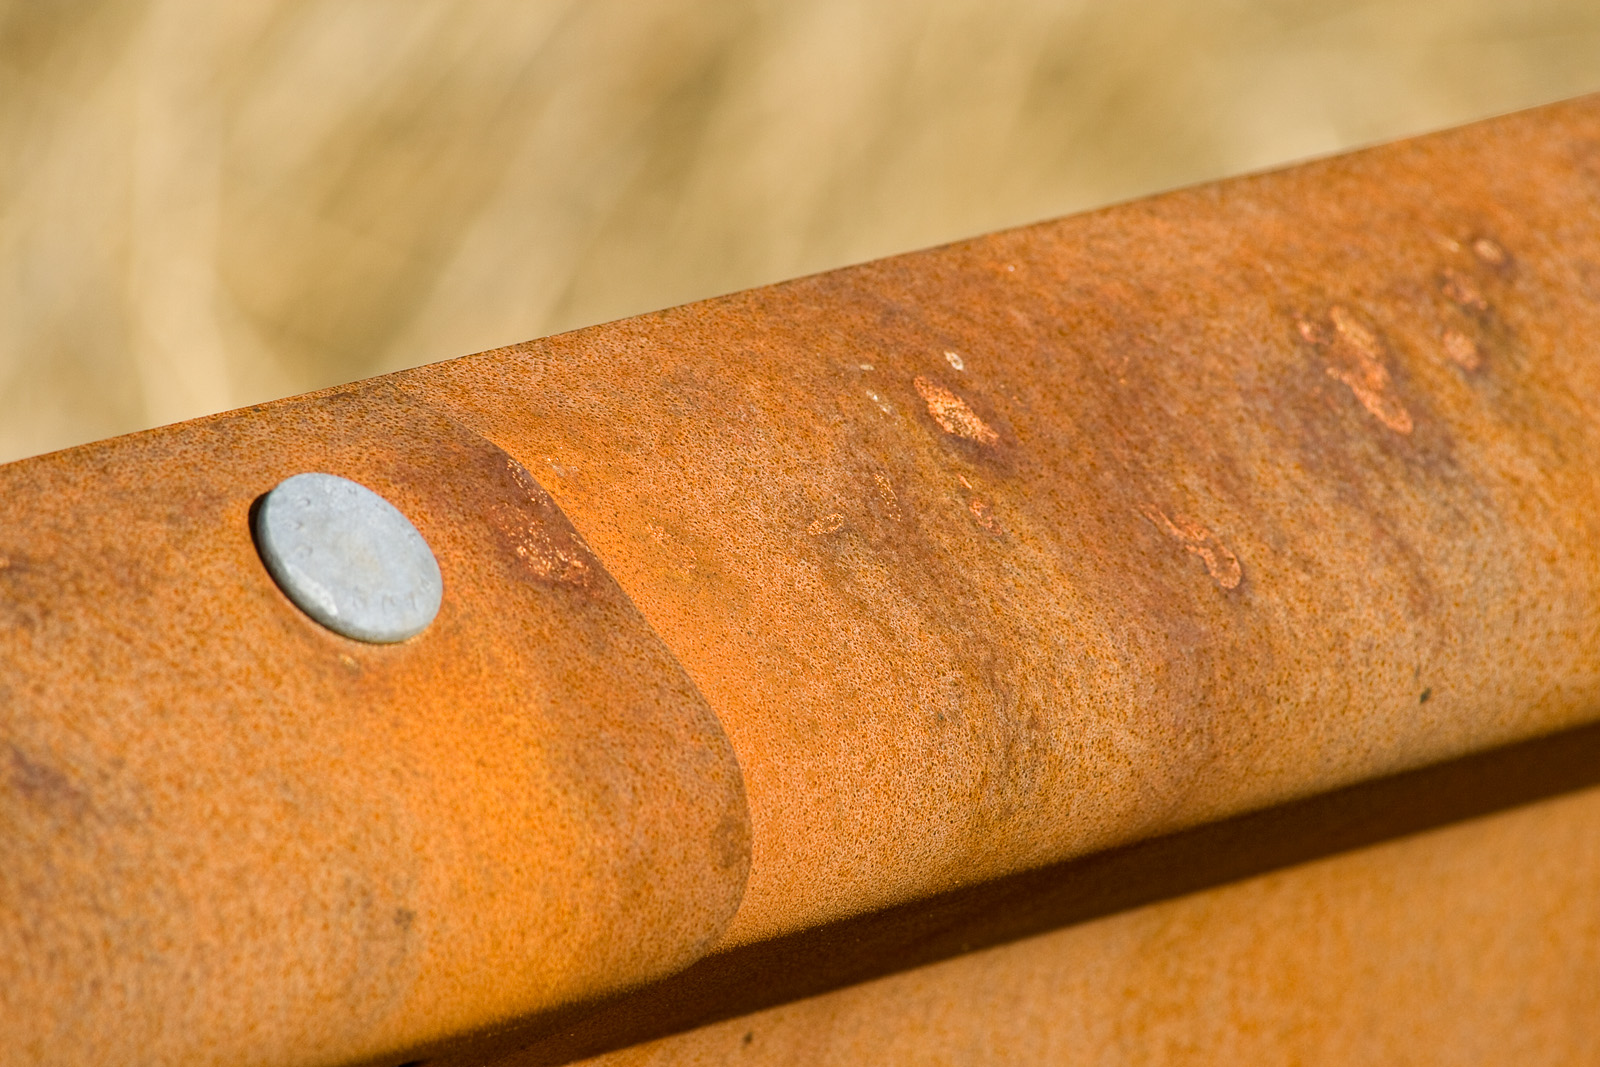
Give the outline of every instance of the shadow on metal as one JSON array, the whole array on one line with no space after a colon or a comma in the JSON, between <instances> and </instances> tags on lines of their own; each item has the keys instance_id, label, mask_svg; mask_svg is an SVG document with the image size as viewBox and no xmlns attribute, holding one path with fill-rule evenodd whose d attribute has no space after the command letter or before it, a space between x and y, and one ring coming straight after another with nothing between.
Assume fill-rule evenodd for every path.
<instances>
[{"instance_id":1,"label":"shadow on metal","mask_svg":"<svg viewBox=\"0 0 1600 1067\"><path fill-rule=\"evenodd\" d=\"M505 1059L509 1067L552 1067L1167 899L1587 788L1600 784L1600 730L1600 723L1480 753L946 894L709 957L666 980L602 1002L578 1005L525 1020L509 1030L450 1046L409 1062L438 1067Z\"/></svg>"}]
</instances>

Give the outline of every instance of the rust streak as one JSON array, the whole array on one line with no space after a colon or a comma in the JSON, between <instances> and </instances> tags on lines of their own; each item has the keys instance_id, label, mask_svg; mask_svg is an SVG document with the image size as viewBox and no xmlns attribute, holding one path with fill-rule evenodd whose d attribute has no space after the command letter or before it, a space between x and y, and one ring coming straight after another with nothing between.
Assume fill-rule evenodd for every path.
<instances>
[{"instance_id":1,"label":"rust streak","mask_svg":"<svg viewBox=\"0 0 1600 1067\"><path fill-rule=\"evenodd\" d=\"M913 380L916 390L926 404L929 414L946 433L989 446L997 444L1000 436L980 418L962 398L947 388L926 377L918 376Z\"/></svg>"},{"instance_id":2,"label":"rust streak","mask_svg":"<svg viewBox=\"0 0 1600 1067\"><path fill-rule=\"evenodd\" d=\"M998 534L1003 532L998 522L994 517L991 505L981 499L974 497L968 502L968 510L981 527L991 533Z\"/></svg>"},{"instance_id":3,"label":"rust streak","mask_svg":"<svg viewBox=\"0 0 1600 1067\"><path fill-rule=\"evenodd\" d=\"M897 521L903 518L897 495L889 479L881 473L876 473L873 477L881 499L886 509L892 518Z\"/></svg>"},{"instance_id":4,"label":"rust streak","mask_svg":"<svg viewBox=\"0 0 1600 1067\"><path fill-rule=\"evenodd\" d=\"M807 531L813 536L818 536L838 531L844 525L844 517L838 513L831 513L808 524Z\"/></svg>"},{"instance_id":5,"label":"rust streak","mask_svg":"<svg viewBox=\"0 0 1600 1067\"><path fill-rule=\"evenodd\" d=\"M1494 241L1486 237L1480 237L1473 242L1472 247L1475 254L1483 261L1495 266L1502 266L1507 262L1508 256L1504 249Z\"/></svg>"},{"instance_id":6,"label":"rust streak","mask_svg":"<svg viewBox=\"0 0 1600 1067\"><path fill-rule=\"evenodd\" d=\"M1139 512L1162 531L1181 543L1186 550L1201 559L1210 575L1223 589L1230 590L1236 588L1242 580L1242 567L1236 555L1207 528L1194 520L1180 514L1170 517L1160 508L1152 504L1145 504Z\"/></svg>"},{"instance_id":7,"label":"rust streak","mask_svg":"<svg viewBox=\"0 0 1600 1067\"><path fill-rule=\"evenodd\" d=\"M1387 427L1401 434L1410 434L1415 426L1410 413L1392 392L1392 378L1383 361L1385 349L1377 334L1343 307L1335 305L1328 312L1334 329L1331 337L1313 323L1300 319L1298 326L1301 335L1320 349L1328 359L1327 374L1347 386L1365 409Z\"/></svg>"},{"instance_id":8,"label":"rust streak","mask_svg":"<svg viewBox=\"0 0 1600 1067\"><path fill-rule=\"evenodd\" d=\"M1456 329L1447 329L1443 336L1443 346L1446 354L1452 362L1469 371L1477 370L1481 366L1482 359L1476 342L1466 334Z\"/></svg>"},{"instance_id":9,"label":"rust streak","mask_svg":"<svg viewBox=\"0 0 1600 1067\"><path fill-rule=\"evenodd\" d=\"M1466 311L1482 311L1488 309L1488 303L1475 283L1469 278L1453 270L1445 269L1440 284L1441 291L1451 300Z\"/></svg>"}]
</instances>

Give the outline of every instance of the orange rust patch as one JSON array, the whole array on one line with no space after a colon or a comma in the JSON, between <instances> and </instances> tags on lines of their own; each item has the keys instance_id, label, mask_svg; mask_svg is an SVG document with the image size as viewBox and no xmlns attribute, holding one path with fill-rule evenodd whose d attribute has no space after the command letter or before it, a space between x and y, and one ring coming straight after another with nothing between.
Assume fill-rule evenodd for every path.
<instances>
[{"instance_id":1,"label":"orange rust patch","mask_svg":"<svg viewBox=\"0 0 1600 1067\"><path fill-rule=\"evenodd\" d=\"M1208 529L1199 523L1183 515L1176 515L1170 519L1158 506L1147 504L1140 508L1140 513L1158 528L1182 544L1187 551L1201 559L1211 577L1224 589L1230 590L1236 588L1242 580L1242 567L1236 555Z\"/></svg>"},{"instance_id":2,"label":"orange rust patch","mask_svg":"<svg viewBox=\"0 0 1600 1067\"><path fill-rule=\"evenodd\" d=\"M1504 249L1494 241L1486 237L1480 237L1472 243L1473 252L1483 261L1495 266L1502 266L1507 262L1508 256Z\"/></svg>"},{"instance_id":3,"label":"orange rust patch","mask_svg":"<svg viewBox=\"0 0 1600 1067\"><path fill-rule=\"evenodd\" d=\"M914 378L914 387L926 404L929 414L946 433L990 446L998 443L999 435L981 419L961 397L945 387L923 376Z\"/></svg>"},{"instance_id":4,"label":"orange rust patch","mask_svg":"<svg viewBox=\"0 0 1600 1067\"><path fill-rule=\"evenodd\" d=\"M1401 434L1411 434L1414 424L1409 412L1391 390L1392 378L1383 361L1385 347L1375 332L1363 324L1345 308L1336 305L1329 310L1329 318L1334 328L1331 336L1312 322L1302 319L1297 324L1301 336L1318 347L1328 360L1326 374L1347 386L1366 410L1389 428Z\"/></svg>"},{"instance_id":5,"label":"orange rust patch","mask_svg":"<svg viewBox=\"0 0 1600 1067\"><path fill-rule=\"evenodd\" d=\"M1458 330L1448 328L1443 335L1443 346L1446 354L1452 362L1469 371L1478 369L1482 361L1477 344L1470 336Z\"/></svg>"},{"instance_id":6,"label":"orange rust patch","mask_svg":"<svg viewBox=\"0 0 1600 1067\"><path fill-rule=\"evenodd\" d=\"M997 534L1002 532L1000 525L993 516L991 505L979 498L973 498L969 501L968 509L975 519L986 531Z\"/></svg>"},{"instance_id":7,"label":"orange rust patch","mask_svg":"<svg viewBox=\"0 0 1600 1067\"><path fill-rule=\"evenodd\" d=\"M1451 300L1463 309L1477 311L1486 310L1489 304L1473 281L1460 273L1448 269L1444 272L1440 285L1441 291Z\"/></svg>"},{"instance_id":8,"label":"orange rust patch","mask_svg":"<svg viewBox=\"0 0 1600 1067\"><path fill-rule=\"evenodd\" d=\"M516 555L538 577L570 584L581 584L588 578L590 568L587 561L580 556L557 547L543 530L537 527L529 526L508 532L516 539L513 549Z\"/></svg>"},{"instance_id":9,"label":"orange rust patch","mask_svg":"<svg viewBox=\"0 0 1600 1067\"><path fill-rule=\"evenodd\" d=\"M898 498L888 477L881 473L875 473L873 477L881 499L891 518L897 521L903 517L899 504Z\"/></svg>"},{"instance_id":10,"label":"orange rust patch","mask_svg":"<svg viewBox=\"0 0 1600 1067\"><path fill-rule=\"evenodd\" d=\"M838 513L832 513L808 524L807 531L814 536L835 532L844 525L844 517Z\"/></svg>"},{"instance_id":11,"label":"orange rust patch","mask_svg":"<svg viewBox=\"0 0 1600 1067\"><path fill-rule=\"evenodd\" d=\"M585 585L591 577L590 555L586 548L571 535L559 530L553 532L545 517L538 514L538 504L549 500L520 463L507 459L506 464L513 481L529 497L525 505L522 501L496 503L490 511L493 523L507 538L513 553L524 566L540 579L573 585Z\"/></svg>"}]
</instances>

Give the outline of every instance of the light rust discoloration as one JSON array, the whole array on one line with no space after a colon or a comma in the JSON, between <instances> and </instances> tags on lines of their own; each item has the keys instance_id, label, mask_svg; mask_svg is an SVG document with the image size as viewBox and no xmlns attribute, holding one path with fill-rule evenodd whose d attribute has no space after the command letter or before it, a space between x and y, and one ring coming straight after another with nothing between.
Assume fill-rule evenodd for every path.
<instances>
[{"instance_id":1,"label":"light rust discoloration","mask_svg":"<svg viewBox=\"0 0 1600 1067\"><path fill-rule=\"evenodd\" d=\"M999 442L999 435L976 414L965 400L946 387L927 377L917 375L914 379L914 387L925 403L929 415L946 433L992 447Z\"/></svg>"},{"instance_id":2,"label":"light rust discoloration","mask_svg":"<svg viewBox=\"0 0 1600 1067\"><path fill-rule=\"evenodd\" d=\"M839 513L830 513L812 521L807 526L807 532L813 536L820 536L838 531L844 524L844 516Z\"/></svg>"},{"instance_id":3,"label":"light rust discoloration","mask_svg":"<svg viewBox=\"0 0 1600 1067\"><path fill-rule=\"evenodd\" d=\"M1441 291L1452 301L1464 310L1478 312L1488 310L1488 302L1477 284L1469 277L1453 269L1446 269L1441 276L1440 285Z\"/></svg>"},{"instance_id":4,"label":"light rust discoloration","mask_svg":"<svg viewBox=\"0 0 1600 1067\"><path fill-rule=\"evenodd\" d=\"M1482 364L1482 357L1476 341L1466 333L1457 329L1451 328L1445 330L1442 339L1442 346L1450 361L1468 371L1476 371Z\"/></svg>"},{"instance_id":5,"label":"light rust discoloration","mask_svg":"<svg viewBox=\"0 0 1600 1067\"><path fill-rule=\"evenodd\" d=\"M864 393L867 397L880 412L885 415L894 415L894 409L880 394L872 390L868 390Z\"/></svg>"},{"instance_id":6,"label":"light rust discoloration","mask_svg":"<svg viewBox=\"0 0 1600 1067\"><path fill-rule=\"evenodd\" d=\"M1297 324L1300 335L1324 353L1328 361L1325 370L1328 376L1346 385L1362 407L1389 429L1401 434L1410 434L1414 428L1412 416L1394 391L1392 375L1385 363L1388 354L1376 331L1343 306L1333 305L1328 312L1329 328L1302 318Z\"/></svg>"},{"instance_id":7,"label":"light rust discoloration","mask_svg":"<svg viewBox=\"0 0 1600 1067\"><path fill-rule=\"evenodd\" d=\"M1207 528L1194 520L1182 515L1169 516L1161 509L1152 504L1147 504L1140 509L1140 514L1202 561L1208 574L1224 590L1236 589L1243 579L1243 569L1236 555Z\"/></svg>"},{"instance_id":8,"label":"light rust discoloration","mask_svg":"<svg viewBox=\"0 0 1600 1067\"><path fill-rule=\"evenodd\" d=\"M1004 532L1003 528L994 516L992 506L987 502L977 497L972 497L968 502L968 510L980 527L989 533L998 535Z\"/></svg>"},{"instance_id":9,"label":"light rust discoloration","mask_svg":"<svg viewBox=\"0 0 1600 1067\"><path fill-rule=\"evenodd\" d=\"M1520 359L1523 353L1512 326L1495 305L1515 282L1517 272L1510 253L1502 243L1481 234L1461 242L1452 242L1445 263L1439 267L1433 279L1440 298L1431 310L1442 322L1439 344L1448 362L1481 382L1497 362Z\"/></svg>"},{"instance_id":10,"label":"light rust discoloration","mask_svg":"<svg viewBox=\"0 0 1600 1067\"><path fill-rule=\"evenodd\" d=\"M889 478L881 472L874 472L873 477L874 484L880 499L887 513L891 519L898 522L903 516L900 506L899 499Z\"/></svg>"},{"instance_id":11,"label":"light rust discoloration","mask_svg":"<svg viewBox=\"0 0 1600 1067\"><path fill-rule=\"evenodd\" d=\"M1501 267L1509 264L1509 256L1505 249L1489 237L1479 237L1472 242L1472 248L1475 255L1484 262L1496 267Z\"/></svg>"},{"instance_id":12,"label":"light rust discoloration","mask_svg":"<svg viewBox=\"0 0 1600 1067\"><path fill-rule=\"evenodd\" d=\"M521 465L509 457L503 459L511 479L521 492L506 500L494 503L486 510L491 522L509 543L513 553L533 575L541 579L579 586L586 585L599 569L589 550L562 519L548 496Z\"/></svg>"}]
</instances>

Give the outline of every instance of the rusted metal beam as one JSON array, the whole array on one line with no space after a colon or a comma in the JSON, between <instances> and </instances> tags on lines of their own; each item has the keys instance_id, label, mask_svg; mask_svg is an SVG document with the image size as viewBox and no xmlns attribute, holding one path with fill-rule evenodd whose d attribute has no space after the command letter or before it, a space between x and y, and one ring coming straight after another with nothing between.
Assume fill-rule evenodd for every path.
<instances>
[{"instance_id":1,"label":"rusted metal beam","mask_svg":"<svg viewBox=\"0 0 1600 1067\"><path fill-rule=\"evenodd\" d=\"M1211 1030L1236 1005L1229 1042L1256 1050L1244 1061L1293 1059L1277 1043L1360 1042L1371 1036L1340 1031L1341 1020L1367 1015L1411 975L1450 989L1424 1005L1399 1004L1382 1020L1383 1040L1395 1040L1421 1013L1448 1010L1498 1021L1468 1037L1441 1034L1439 1049L1479 1040L1494 1048L1514 1039L1508 1017L1568 1046L1600 1045L1600 1033L1586 1025L1600 980L1600 941L1585 932L1597 912L1577 890L1600 883L1600 841L1570 848L1600 802L1600 726L1589 726L1392 776L714 954L673 977L604 1001L546 1013L509 1031L428 1051L431 1067L492 1063L516 1067L548 1067L616 1053L621 1062L694 1063L730 1034L760 1031L766 1036L755 1062L806 1064L848 1055L865 1036L903 1048L905 1062L1040 1062L1015 1052L1011 1032L1032 1030L1032 1040L1073 1045L1081 1036L1059 1033L1066 1020L1104 1015L1098 1027L1129 1027L1124 1048L1101 1048L1103 1057L1138 1061L1137 1038L1163 1030L1148 1019L1193 996L1192 1010L1167 1021L1175 1032ZM1437 847L1414 835L1542 801L1547 812L1510 823L1541 835L1515 857L1475 853L1482 831L1441 838L1470 844L1448 846L1450 887L1424 925L1410 917L1434 889L1390 899L1374 891L1329 894L1324 879L1294 873L1322 858L1362 850L1345 868L1418 884L1439 864ZM976 988L968 980L993 969L1060 976L1130 968L1168 969L1189 986L1182 997L1159 985L1116 985L1086 999L1079 981ZM1104 944L1103 934L1047 935L1062 928L1124 929L1130 910L1156 915L1174 934L1159 957L1142 962L1083 952L1083 944ZM1277 945L1247 968L1240 949L1261 933L1251 908L1267 885L1279 911L1315 911L1321 930L1281 931ZM1278 970L1320 973L1319 1001L1346 1001L1344 1012L1309 1034L1298 1033L1311 1004L1306 991L1260 977ZM909 985L935 992L940 1013L885 1013L886 991ZM1502 991L1519 988L1574 990L1506 1008ZM1361 931L1382 923L1411 929L1407 937L1367 943ZM1494 983L1474 978L1473 958L1496 952ZM783 1022L839 1016L837 1033ZM1435 1063L1432 1037L1423 1034L1409 1058ZM976 997L1014 996L1013 1010L995 1014ZM953 967L947 962L977 951L992 963ZM1587 789L1578 808L1549 800ZM1224 1048L1200 1062L1237 1061ZM1339 1061L1332 1046L1307 1060ZM1424 841L1412 849L1383 843L1405 838ZM1538 938L1512 933L1542 923ZM1585 1057L1551 1056L1541 1062L1570 1063ZM1241 881L1258 887L1240 894L1228 887ZM1491 945L1482 926L1500 922ZM1236 962L1215 968L1219 953Z\"/></svg>"},{"instance_id":2,"label":"rusted metal beam","mask_svg":"<svg viewBox=\"0 0 1600 1067\"><path fill-rule=\"evenodd\" d=\"M861 1064L1263 1063L1578 1064L1600 1059L1600 936L1594 890L1600 882L1600 790L1585 793L1147 907L765 1010L582 1061L592 1067L657 1067L745 1063L845 1067ZM493 1061L499 1067L529 1067L553 1062L546 1042ZM488 1061L445 1056L429 1067Z\"/></svg>"},{"instance_id":3,"label":"rusted metal beam","mask_svg":"<svg viewBox=\"0 0 1600 1067\"><path fill-rule=\"evenodd\" d=\"M17 1062L338 1063L501 1051L552 1063L561 1037L616 993L810 937L795 966L823 968L829 935L1013 879L1340 790L1600 719L1600 475L1591 461L1600 427L1600 100L1587 99L1265 176L1243 178L0 467L0 821L10 859L0 877L0 1004ZM438 555L446 592L437 621L409 642L372 646L325 631L278 592L250 541L251 504L285 477L314 469L375 488L410 518ZM1513 852L1468 850L1496 908L1514 909L1524 882L1489 874ZM1211 884L1146 875L1112 910ZM691 994L667 1029L722 1017ZM1340 906L1371 915L1391 906L1354 887ZM1600 922L1600 905L1573 904L1563 923ZM1555 805L1558 838L1590 809ZM928 961L904 946L875 973ZM1437 822L1489 809L1439 801ZM1562 966L1556 947L1518 966ZM637 1055L697 1057L692 1044Z\"/></svg>"}]
</instances>

